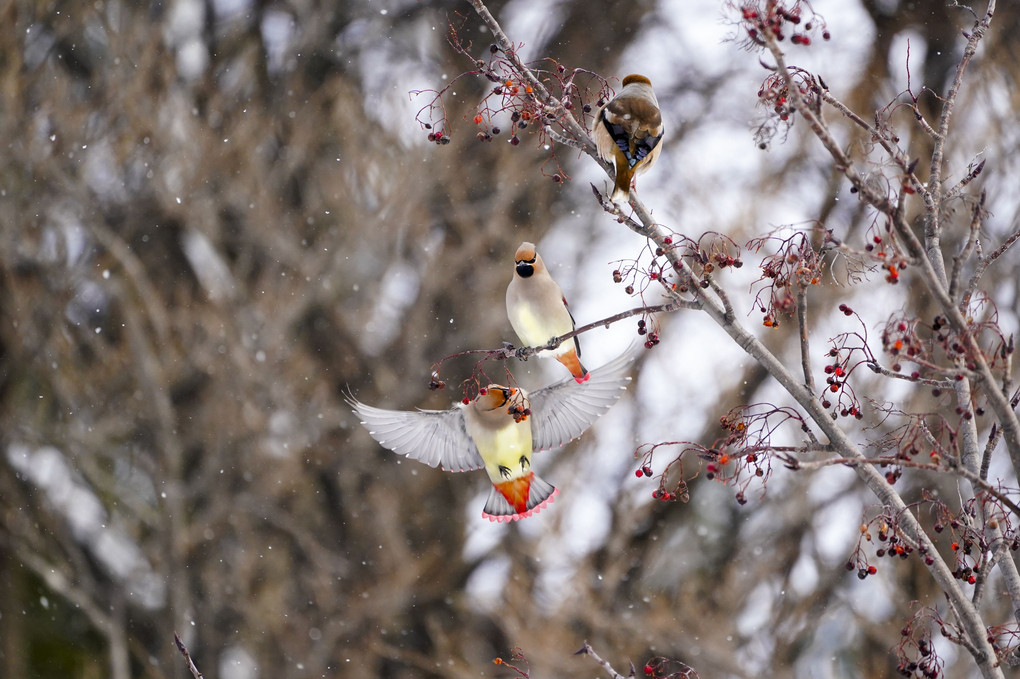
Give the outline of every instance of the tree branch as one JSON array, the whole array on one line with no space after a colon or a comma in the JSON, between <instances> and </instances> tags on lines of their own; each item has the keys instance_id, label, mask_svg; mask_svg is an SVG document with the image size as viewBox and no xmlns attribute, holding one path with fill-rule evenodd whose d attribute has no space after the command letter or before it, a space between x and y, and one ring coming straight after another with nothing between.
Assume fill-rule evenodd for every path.
<instances>
[{"instance_id":1,"label":"tree branch","mask_svg":"<svg viewBox=\"0 0 1020 679\"><path fill-rule=\"evenodd\" d=\"M967 42L963 55L957 66L953 82L944 102L934 143L930 165L928 191L923 194L926 209L925 236L926 251L940 281L945 285L947 284L945 265L940 246L941 231L940 220L940 212L944 191L942 185L944 150L955 105L967 68L977 49L978 44L984 36L995 12L996 0L989 0L985 15L982 20L976 22Z\"/></svg>"}]
</instances>

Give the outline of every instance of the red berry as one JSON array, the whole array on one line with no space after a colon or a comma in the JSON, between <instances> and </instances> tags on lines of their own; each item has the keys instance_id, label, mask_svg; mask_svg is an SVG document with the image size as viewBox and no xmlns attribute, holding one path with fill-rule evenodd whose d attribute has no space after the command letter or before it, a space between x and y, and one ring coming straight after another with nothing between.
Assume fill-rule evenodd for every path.
<instances>
[{"instance_id":1,"label":"red berry","mask_svg":"<svg viewBox=\"0 0 1020 679\"><path fill-rule=\"evenodd\" d=\"M637 469L635 473L635 475L639 478L641 478L644 474L643 469Z\"/></svg>"}]
</instances>

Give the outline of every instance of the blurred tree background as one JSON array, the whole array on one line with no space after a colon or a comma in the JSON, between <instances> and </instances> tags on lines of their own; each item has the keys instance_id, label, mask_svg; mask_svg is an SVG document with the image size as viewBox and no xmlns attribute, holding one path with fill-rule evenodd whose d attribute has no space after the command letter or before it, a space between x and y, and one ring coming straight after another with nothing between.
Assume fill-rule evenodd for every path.
<instances>
[{"instance_id":1,"label":"blurred tree background","mask_svg":"<svg viewBox=\"0 0 1020 679\"><path fill-rule=\"evenodd\" d=\"M486 484L478 474L448 475L401 459L372 442L342 402L348 386L365 403L400 409L449 407L473 362L456 358L442 369L450 389L427 391L430 364L454 352L513 341L502 301L517 244L537 241L583 323L634 305L609 275L613 259L636 257L644 242L600 213L587 184L606 181L596 166L567 148L556 153L573 180L556 184L538 169L550 153L526 136L520 146L478 142L470 118L489 81L461 78L447 99L451 144L430 144L414 113L429 100L407 93L441 87L471 66L445 42L449 23L480 57L490 42L467 3L453 0L153 0L147 1L9 0L0 12L0 269L0 676L17 678L187 676L171 640L179 630L206 677L511 677L491 660L521 646L536 676L595 675L595 665L570 655L586 639L618 668L656 654L682 658L707 677L892 675L890 650L911 601L938 602L939 594L923 569L909 561L863 584L844 569L868 495L845 470L805 477L776 472L767 494L739 507L726 487L698 482L688 503L654 503L649 484L634 477L636 446L668 438L712 442L729 407L776 397L762 370L683 313L662 321L663 344L641 359L631 392L597 428L565 450L536 458L543 475L565 491L545 512L516 526L489 526L479 517ZM639 182L642 197L680 232L720 231L741 242L778 224L818 218L846 239L862 238L870 221L805 136L755 149L755 94L763 73L755 58L720 39L733 32L720 2L494 0L488 6L527 53L611 77L641 70L654 82L667 120L667 144L658 167ZM882 107L904 87L908 38L914 88L946 89L971 18L941 0L818 2L833 36L820 55L827 84L863 112ZM957 165L982 151L995 229L1017 224L1018 9L1004 2L962 100ZM582 338L589 369L618 353L634 335L632 326ZM511 367L541 384L562 375L534 361ZM843 301L860 292L833 283L817 295ZM1004 297L1016 301L1017 278L1003 277ZM1016 327L1015 309L999 307L1004 327ZM780 349L792 336L781 328L767 340Z\"/></svg>"}]
</instances>

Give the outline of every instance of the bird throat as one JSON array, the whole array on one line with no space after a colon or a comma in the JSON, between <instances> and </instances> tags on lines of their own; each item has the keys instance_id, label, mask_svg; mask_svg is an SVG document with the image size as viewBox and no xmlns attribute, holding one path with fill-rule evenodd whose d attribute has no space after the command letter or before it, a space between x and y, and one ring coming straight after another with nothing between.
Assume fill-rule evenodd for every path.
<instances>
[{"instance_id":1,"label":"bird throat","mask_svg":"<svg viewBox=\"0 0 1020 679\"><path fill-rule=\"evenodd\" d=\"M527 278L531 277L534 273L535 269L533 263L524 261L517 263L516 268L517 273L523 278Z\"/></svg>"}]
</instances>

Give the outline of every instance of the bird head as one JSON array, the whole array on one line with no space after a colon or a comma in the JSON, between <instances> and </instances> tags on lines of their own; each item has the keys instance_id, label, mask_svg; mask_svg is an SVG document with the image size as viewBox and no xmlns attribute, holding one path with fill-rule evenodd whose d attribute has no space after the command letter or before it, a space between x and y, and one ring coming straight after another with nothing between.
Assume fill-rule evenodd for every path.
<instances>
[{"instance_id":1,"label":"bird head","mask_svg":"<svg viewBox=\"0 0 1020 679\"><path fill-rule=\"evenodd\" d=\"M494 384L491 384L486 387L479 390L479 394L476 398L474 402L475 407L482 411L491 411L503 407L512 397L518 390L512 388Z\"/></svg>"},{"instance_id":2,"label":"bird head","mask_svg":"<svg viewBox=\"0 0 1020 679\"><path fill-rule=\"evenodd\" d=\"M529 242L525 242L520 245L515 254L515 267L517 274L523 278L531 277L535 272L537 268L541 266L541 261L536 251L534 244Z\"/></svg>"},{"instance_id":3,"label":"bird head","mask_svg":"<svg viewBox=\"0 0 1020 679\"><path fill-rule=\"evenodd\" d=\"M627 76L623 79L622 84L625 87L632 83L639 83L651 86L650 80L646 77L642 75L636 74L632 74Z\"/></svg>"}]
</instances>

